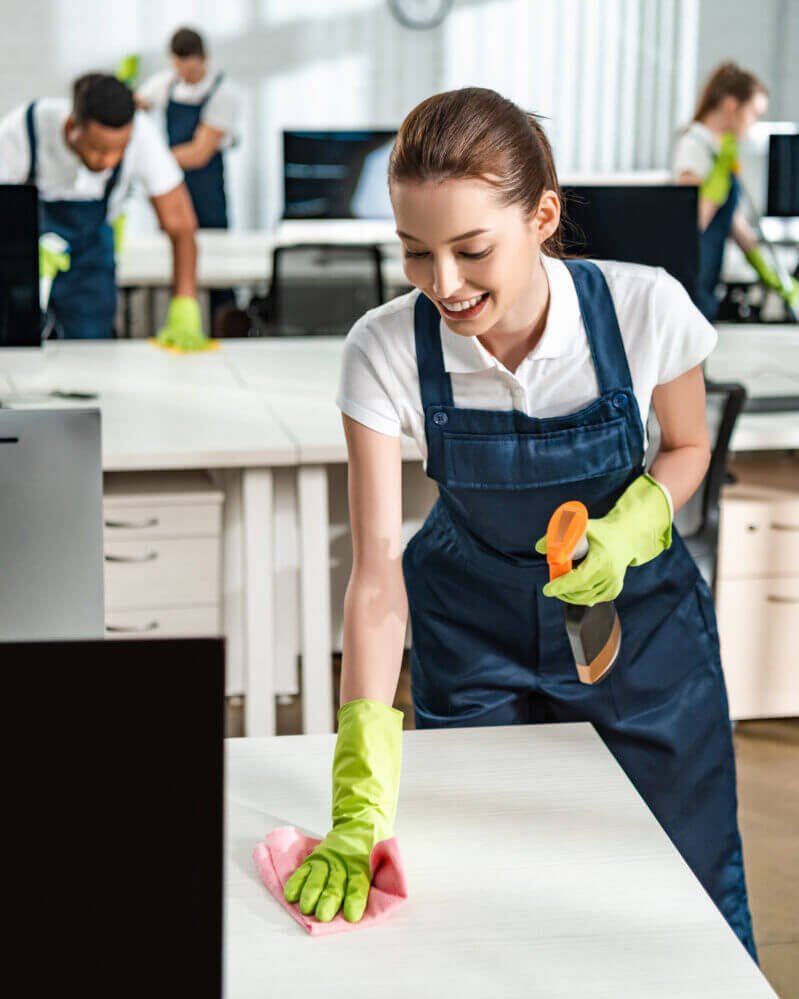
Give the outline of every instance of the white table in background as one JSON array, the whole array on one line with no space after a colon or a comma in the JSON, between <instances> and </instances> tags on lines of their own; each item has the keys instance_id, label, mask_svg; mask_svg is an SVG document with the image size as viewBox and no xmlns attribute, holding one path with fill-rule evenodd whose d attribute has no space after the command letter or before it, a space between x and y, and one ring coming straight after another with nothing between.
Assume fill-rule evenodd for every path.
<instances>
[{"instance_id":1,"label":"white table in background","mask_svg":"<svg viewBox=\"0 0 799 999\"><path fill-rule=\"evenodd\" d=\"M775 994L590 725L580 724L405 733L403 773L396 828L409 882L409 901L383 925L326 938L310 938L262 886L251 857L255 845L276 825L292 824L320 836L328 830L333 736L230 740L226 744L225 992L227 999L261 999L265 996L360 998L379 996L585 999L774 999Z\"/></svg>"},{"instance_id":2,"label":"white table in background","mask_svg":"<svg viewBox=\"0 0 799 999\"><path fill-rule=\"evenodd\" d=\"M297 463L296 446L255 394L243 388L224 360L224 350L195 355L174 356L142 341L114 341L91 343L57 341L46 345L36 370L13 380L17 391L95 392L98 398L81 402L57 399L48 402L49 407L88 406L101 409L104 472L211 469L225 488L224 527L224 614L229 674L241 675L246 687L246 731L256 734L274 733L275 678L273 637L274 630L273 469Z\"/></svg>"}]
</instances>

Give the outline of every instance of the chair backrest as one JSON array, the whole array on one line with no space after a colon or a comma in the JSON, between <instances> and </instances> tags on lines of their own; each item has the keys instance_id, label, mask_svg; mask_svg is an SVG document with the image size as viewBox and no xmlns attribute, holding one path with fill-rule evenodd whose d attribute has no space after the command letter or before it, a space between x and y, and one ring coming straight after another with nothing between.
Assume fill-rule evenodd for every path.
<instances>
[{"instance_id":1,"label":"chair backrest","mask_svg":"<svg viewBox=\"0 0 799 999\"><path fill-rule=\"evenodd\" d=\"M265 335L306 335L313 334L344 335L362 314L386 301L382 269L382 253L379 246L368 244L346 245L302 244L276 247L273 252L272 277L268 305L268 317L262 328Z\"/></svg>"}]
</instances>

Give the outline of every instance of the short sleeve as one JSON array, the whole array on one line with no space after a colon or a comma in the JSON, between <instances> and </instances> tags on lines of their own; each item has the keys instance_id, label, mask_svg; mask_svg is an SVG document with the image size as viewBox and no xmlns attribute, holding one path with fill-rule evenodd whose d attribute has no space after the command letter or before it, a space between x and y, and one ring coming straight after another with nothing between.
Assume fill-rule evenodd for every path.
<instances>
[{"instance_id":1,"label":"short sleeve","mask_svg":"<svg viewBox=\"0 0 799 999\"><path fill-rule=\"evenodd\" d=\"M716 346L718 337L716 331L691 300L683 286L663 269L658 267L653 289L652 309L654 332L659 348L657 371L657 384L664 384L677 378L705 360Z\"/></svg>"},{"instance_id":2,"label":"short sleeve","mask_svg":"<svg viewBox=\"0 0 799 999\"><path fill-rule=\"evenodd\" d=\"M30 152L25 123L26 107L20 107L11 112L0 121L0 182L13 184L24 183L27 178L30 166Z\"/></svg>"},{"instance_id":3,"label":"short sleeve","mask_svg":"<svg viewBox=\"0 0 799 999\"><path fill-rule=\"evenodd\" d=\"M337 405L342 412L357 422L382 434L395 437L401 436L401 419L393 399L394 393L392 387L393 378L385 356L374 333L362 318L353 328L345 341L337 400Z\"/></svg>"},{"instance_id":4,"label":"short sleeve","mask_svg":"<svg viewBox=\"0 0 799 999\"><path fill-rule=\"evenodd\" d=\"M132 165L133 175L142 182L149 197L157 197L173 190L180 185L183 179L183 172L153 123L142 112L137 112L135 118L134 153Z\"/></svg>"},{"instance_id":5,"label":"short sleeve","mask_svg":"<svg viewBox=\"0 0 799 999\"><path fill-rule=\"evenodd\" d=\"M224 133L226 137L231 140L235 138L238 110L238 98L234 90L227 83L222 83L217 90L210 98L204 108L201 117L203 123Z\"/></svg>"},{"instance_id":6,"label":"short sleeve","mask_svg":"<svg viewBox=\"0 0 799 999\"><path fill-rule=\"evenodd\" d=\"M673 175L677 177L684 172L689 172L701 178L706 177L712 168L714 159L713 153L706 143L689 131L680 136L675 147L673 159Z\"/></svg>"}]
</instances>

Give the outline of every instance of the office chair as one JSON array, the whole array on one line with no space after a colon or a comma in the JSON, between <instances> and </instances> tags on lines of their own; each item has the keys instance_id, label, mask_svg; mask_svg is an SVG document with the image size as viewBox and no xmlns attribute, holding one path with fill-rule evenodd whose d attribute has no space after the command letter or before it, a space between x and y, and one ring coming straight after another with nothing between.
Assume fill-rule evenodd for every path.
<instances>
[{"instance_id":1,"label":"office chair","mask_svg":"<svg viewBox=\"0 0 799 999\"><path fill-rule=\"evenodd\" d=\"M362 313L385 302L385 289L382 270L383 257L380 246L368 244L339 245L327 244L302 244L276 247L273 251L272 278L269 292L265 299L253 300L248 310L252 326L250 336L345 335Z\"/></svg>"},{"instance_id":2,"label":"office chair","mask_svg":"<svg viewBox=\"0 0 799 999\"><path fill-rule=\"evenodd\" d=\"M706 381L706 392L709 400L718 397L720 404L715 440L712 450L710 464L701 488L694 499L678 514L677 523L688 548L711 591L715 591L720 512L720 495L722 487L729 479L726 467L730 441L737 419L743 408L746 400L746 390L742 384ZM679 525L690 517L693 509L693 524L684 528Z\"/></svg>"}]
</instances>

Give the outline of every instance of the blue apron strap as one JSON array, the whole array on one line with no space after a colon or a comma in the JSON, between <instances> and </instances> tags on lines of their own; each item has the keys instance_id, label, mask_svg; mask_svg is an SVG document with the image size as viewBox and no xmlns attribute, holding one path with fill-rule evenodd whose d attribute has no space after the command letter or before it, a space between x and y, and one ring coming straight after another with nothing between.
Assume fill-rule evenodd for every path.
<instances>
[{"instance_id":1,"label":"blue apron strap","mask_svg":"<svg viewBox=\"0 0 799 999\"><path fill-rule=\"evenodd\" d=\"M632 379L613 301L603 274L593 262L582 260L565 260L566 264L576 288L582 319L585 327L599 387L600 394L616 389L632 387Z\"/></svg>"},{"instance_id":2,"label":"blue apron strap","mask_svg":"<svg viewBox=\"0 0 799 999\"><path fill-rule=\"evenodd\" d=\"M175 88L179 79L173 77L169 84L167 94L167 102L172 101Z\"/></svg>"},{"instance_id":3,"label":"blue apron strap","mask_svg":"<svg viewBox=\"0 0 799 999\"><path fill-rule=\"evenodd\" d=\"M444 366L440 332L440 316L438 311L430 300L420 291L414 309L414 320L415 342L422 403L425 409L430 406L454 406L450 376Z\"/></svg>"},{"instance_id":4,"label":"blue apron strap","mask_svg":"<svg viewBox=\"0 0 799 999\"><path fill-rule=\"evenodd\" d=\"M200 111L202 111L210 100L214 95L222 82L224 74L220 71L215 78L211 86L199 105Z\"/></svg>"},{"instance_id":5,"label":"blue apron strap","mask_svg":"<svg viewBox=\"0 0 799 999\"><path fill-rule=\"evenodd\" d=\"M30 163L28 175L26 179L26 183L35 183L37 167L37 143L34 120L35 101L29 104L26 110L25 118L30 156Z\"/></svg>"}]
</instances>

